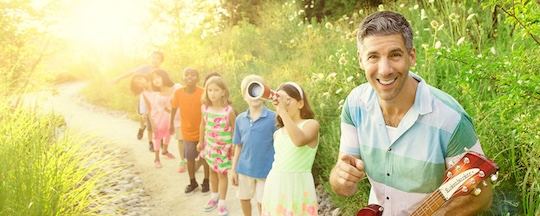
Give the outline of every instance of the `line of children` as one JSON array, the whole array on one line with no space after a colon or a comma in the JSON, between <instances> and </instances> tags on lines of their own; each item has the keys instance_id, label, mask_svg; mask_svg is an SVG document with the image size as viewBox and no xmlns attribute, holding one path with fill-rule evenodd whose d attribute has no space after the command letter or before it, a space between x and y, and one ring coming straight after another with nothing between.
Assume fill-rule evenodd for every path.
<instances>
[{"instance_id":1,"label":"line of children","mask_svg":"<svg viewBox=\"0 0 540 216\"><path fill-rule=\"evenodd\" d=\"M150 83L157 92L152 92L148 86L148 78L140 75L133 76L132 89L134 93L142 91L151 117L151 124L154 128L154 143L159 143L163 140L163 155L174 158L167 150L171 134L177 135L181 163L179 169L186 160L190 184L186 186L184 193L189 196L199 189L195 174L197 169L196 158L200 156L205 160L200 160L204 168L204 178L201 186L203 195L209 194L211 188L211 198L204 207L203 211L211 211L217 208L220 216L229 215L225 202L228 186L228 172L231 173L232 184L238 187L236 196L240 201L244 215L252 215L251 199L256 198L259 215L317 215L318 207L313 178L311 171L318 145L319 123L315 120L306 95L302 88L294 82L285 83L277 90L280 96L279 101L273 102L276 112L267 109L261 100L254 100L246 95L247 84L252 81L265 82L260 76L252 75L246 76L241 83L241 93L249 108L236 118L236 113L232 107L227 84L219 74L213 74L206 77L205 88L198 87L199 71L188 67L183 70L182 78L186 87L175 88L166 71L159 69L152 72ZM153 149L156 150L155 167L161 167L159 159L159 145L154 144ZM178 130L175 121L182 121Z\"/></svg>"}]
</instances>

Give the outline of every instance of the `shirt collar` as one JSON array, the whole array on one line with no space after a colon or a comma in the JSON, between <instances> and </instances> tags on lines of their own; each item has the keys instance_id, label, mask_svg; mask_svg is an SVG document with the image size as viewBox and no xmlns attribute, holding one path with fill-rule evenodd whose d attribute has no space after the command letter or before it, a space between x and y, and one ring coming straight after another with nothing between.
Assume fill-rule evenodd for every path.
<instances>
[{"instance_id":1,"label":"shirt collar","mask_svg":"<svg viewBox=\"0 0 540 216\"><path fill-rule=\"evenodd\" d=\"M263 105L263 109L259 118L262 118L267 116L268 115L268 111L269 111L266 106ZM251 111L248 106L248 109L246 111L246 118L250 118L250 111Z\"/></svg>"}]
</instances>

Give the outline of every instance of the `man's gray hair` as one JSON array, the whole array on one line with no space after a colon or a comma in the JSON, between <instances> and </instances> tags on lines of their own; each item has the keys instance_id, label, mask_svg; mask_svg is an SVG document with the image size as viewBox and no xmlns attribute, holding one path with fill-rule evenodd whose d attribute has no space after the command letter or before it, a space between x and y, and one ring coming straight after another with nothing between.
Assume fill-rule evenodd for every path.
<instances>
[{"instance_id":1,"label":"man's gray hair","mask_svg":"<svg viewBox=\"0 0 540 216\"><path fill-rule=\"evenodd\" d=\"M395 34L399 34L403 37L406 49L410 53L413 47L413 34L412 29L408 21L400 14L395 12L387 11L381 11L372 14L366 17L361 23L357 33L357 44L359 51L362 48L364 39L369 36L386 36Z\"/></svg>"}]
</instances>

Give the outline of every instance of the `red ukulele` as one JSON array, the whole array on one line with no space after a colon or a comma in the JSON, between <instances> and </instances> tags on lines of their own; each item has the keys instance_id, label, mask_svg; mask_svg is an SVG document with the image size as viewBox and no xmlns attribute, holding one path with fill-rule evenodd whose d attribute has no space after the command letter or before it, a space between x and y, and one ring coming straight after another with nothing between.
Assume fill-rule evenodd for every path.
<instances>
[{"instance_id":1,"label":"red ukulele","mask_svg":"<svg viewBox=\"0 0 540 216\"><path fill-rule=\"evenodd\" d=\"M497 178L496 172L500 169L495 163L484 156L475 152L467 151L463 157L454 165L446 171L446 176L441 186L433 193L418 207L415 210L411 215L432 215L440 206L453 197L457 196L466 195L472 192L475 196L481 194L481 189L476 187L480 183L487 187L485 180L489 175L494 182ZM381 216L383 211L383 207L375 204L372 204L359 210L356 216Z\"/></svg>"}]
</instances>

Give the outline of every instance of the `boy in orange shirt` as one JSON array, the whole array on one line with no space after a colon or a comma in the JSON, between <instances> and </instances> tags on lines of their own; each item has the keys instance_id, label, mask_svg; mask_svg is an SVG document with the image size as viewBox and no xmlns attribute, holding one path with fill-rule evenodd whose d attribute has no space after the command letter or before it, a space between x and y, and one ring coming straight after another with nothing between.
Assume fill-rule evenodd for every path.
<instances>
[{"instance_id":1,"label":"boy in orange shirt","mask_svg":"<svg viewBox=\"0 0 540 216\"><path fill-rule=\"evenodd\" d=\"M199 140L200 127L202 116L201 108L202 104L201 99L204 92L204 89L196 85L199 80L199 74L197 70L189 67L183 70L183 81L185 82L185 86L175 91L173 99L171 99L172 108L171 115L171 124L172 126L175 116L176 110L180 109L181 125L181 130L183 141L184 154L187 161L187 169L190 180L190 184L186 186L185 191L186 196L190 195L198 189L198 185L195 174L196 168L196 162L195 160L199 154L196 148ZM209 168L207 163L202 160L204 169L204 179L201 185L203 194L209 194ZM169 132L174 135L174 127L172 127Z\"/></svg>"}]
</instances>

